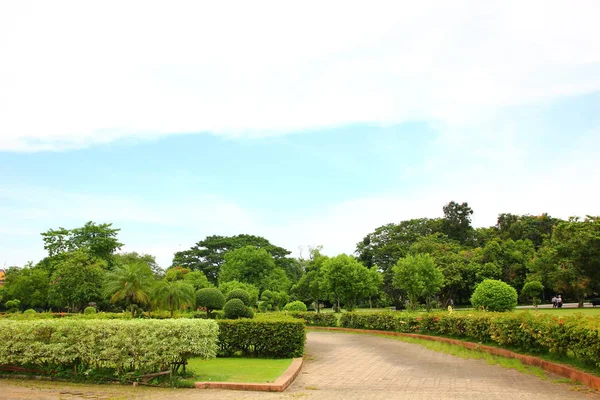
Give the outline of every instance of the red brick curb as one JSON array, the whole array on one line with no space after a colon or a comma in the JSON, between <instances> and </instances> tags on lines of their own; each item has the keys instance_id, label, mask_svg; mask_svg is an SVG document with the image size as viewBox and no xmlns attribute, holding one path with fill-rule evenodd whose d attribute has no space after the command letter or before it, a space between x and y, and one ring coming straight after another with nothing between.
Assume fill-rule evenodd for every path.
<instances>
[{"instance_id":1,"label":"red brick curb","mask_svg":"<svg viewBox=\"0 0 600 400\"><path fill-rule=\"evenodd\" d=\"M380 334L381 335L409 337L440 342L464 347L470 349L480 350L491 354L509 358L514 358L519 360L528 365L540 367L547 371L570 379L581 383L593 389L600 390L600 377L578 370L572 367L547 361L537 357L516 353L505 349L452 339L441 337L433 336L376 330L369 330L346 328L324 327L317 327L311 326L309 330L321 330L347 332Z\"/></svg>"},{"instance_id":2,"label":"red brick curb","mask_svg":"<svg viewBox=\"0 0 600 400\"><path fill-rule=\"evenodd\" d=\"M285 390L294 380L300 372L303 362L303 358L295 358L285 372L273 383L247 383L225 382L197 382L194 384L195 388L202 389L220 389L235 390L256 391L281 392Z\"/></svg>"}]
</instances>

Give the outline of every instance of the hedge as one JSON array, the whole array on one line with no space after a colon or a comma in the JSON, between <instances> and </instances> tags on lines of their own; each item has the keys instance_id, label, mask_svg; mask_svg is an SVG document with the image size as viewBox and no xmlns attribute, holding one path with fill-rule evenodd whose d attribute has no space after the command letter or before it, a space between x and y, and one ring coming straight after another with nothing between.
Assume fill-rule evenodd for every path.
<instances>
[{"instance_id":1,"label":"hedge","mask_svg":"<svg viewBox=\"0 0 600 400\"><path fill-rule=\"evenodd\" d=\"M286 358L300 357L304 354L305 334L303 321L291 319L282 319L278 320L268 319L241 319L239 320L218 320L219 330L219 355L226 356L232 356L239 352L243 354L257 357Z\"/></svg>"},{"instance_id":2,"label":"hedge","mask_svg":"<svg viewBox=\"0 0 600 400\"><path fill-rule=\"evenodd\" d=\"M365 329L440 335L481 342L494 343L501 346L531 353L554 353L564 357L570 351L582 362L600 367L600 319L579 315L560 317L552 315L526 312L521 313L465 312L443 313L424 313L420 314L388 312L384 313L346 313L341 315L340 326L348 328Z\"/></svg>"},{"instance_id":3,"label":"hedge","mask_svg":"<svg viewBox=\"0 0 600 400\"><path fill-rule=\"evenodd\" d=\"M107 368L114 369L117 375L127 372L147 373L170 369L173 363L181 363L191 356L207 358L215 358L217 350L218 325L213 321L203 320L103 320L59 319L60 320L2 321L0 325L0 365L38 366L42 367L55 366L70 367L74 371L90 371Z\"/></svg>"},{"instance_id":4,"label":"hedge","mask_svg":"<svg viewBox=\"0 0 600 400\"><path fill-rule=\"evenodd\" d=\"M301 312L287 312L286 314L295 318L304 320L307 326L317 326L332 327L336 327L338 323L338 318L336 314L332 313Z\"/></svg>"}]
</instances>

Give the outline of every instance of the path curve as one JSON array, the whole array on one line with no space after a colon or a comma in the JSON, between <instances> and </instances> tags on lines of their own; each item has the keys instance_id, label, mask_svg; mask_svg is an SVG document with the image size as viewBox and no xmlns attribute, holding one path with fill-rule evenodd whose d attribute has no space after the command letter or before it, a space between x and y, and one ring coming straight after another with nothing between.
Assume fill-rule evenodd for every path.
<instances>
[{"instance_id":1,"label":"path curve","mask_svg":"<svg viewBox=\"0 0 600 400\"><path fill-rule=\"evenodd\" d=\"M489 400L526 399L593 399L600 400L600 395L583 387L559 383L497 366L492 366L481 360L464 359L429 350L421 346L379 336L333 332L309 332L306 349L306 361L300 375L285 393L264 393L215 390L178 390L66 384L47 382L16 381L0 380L0 398L7 399L107 399L113 398L180 399L292 399L298 398L335 400L364 399L481 399Z\"/></svg>"}]
</instances>

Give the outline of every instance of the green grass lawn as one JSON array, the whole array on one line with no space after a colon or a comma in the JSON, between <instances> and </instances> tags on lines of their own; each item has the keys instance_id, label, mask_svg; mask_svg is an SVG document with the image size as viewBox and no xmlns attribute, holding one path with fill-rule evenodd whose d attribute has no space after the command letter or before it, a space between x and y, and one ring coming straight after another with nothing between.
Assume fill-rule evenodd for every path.
<instances>
[{"instance_id":1,"label":"green grass lawn","mask_svg":"<svg viewBox=\"0 0 600 400\"><path fill-rule=\"evenodd\" d=\"M205 360L198 358L193 358L188 361L187 371L194 374L194 378L186 378L185 381L202 381L231 382L258 383L273 382L291 365L292 359L274 359L244 358L233 357L229 358L217 358L210 360Z\"/></svg>"},{"instance_id":2,"label":"green grass lawn","mask_svg":"<svg viewBox=\"0 0 600 400\"><path fill-rule=\"evenodd\" d=\"M563 316L572 315L580 313L586 316L600 316L600 307L587 307L585 308L548 308L528 309L518 309L514 312L519 312L526 311Z\"/></svg>"}]
</instances>

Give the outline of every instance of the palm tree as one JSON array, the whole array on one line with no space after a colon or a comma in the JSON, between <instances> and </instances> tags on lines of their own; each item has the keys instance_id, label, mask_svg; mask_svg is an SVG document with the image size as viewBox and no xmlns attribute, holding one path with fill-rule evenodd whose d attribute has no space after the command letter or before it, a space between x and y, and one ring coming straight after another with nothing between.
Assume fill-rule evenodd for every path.
<instances>
[{"instance_id":1,"label":"palm tree","mask_svg":"<svg viewBox=\"0 0 600 400\"><path fill-rule=\"evenodd\" d=\"M143 263L134 263L136 264L121 265L107 275L105 287L105 295L111 296L110 300L113 304L123 299L130 307L132 318L134 315L135 305L139 305L148 303L150 299L150 295L154 282L153 272L149 266Z\"/></svg>"},{"instance_id":2,"label":"palm tree","mask_svg":"<svg viewBox=\"0 0 600 400\"><path fill-rule=\"evenodd\" d=\"M173 317L174 311L184 304L188 304L192 305L194 303L195 297L194 287L190 284L180 280L178 281L171 281L164 279L156 284L153 294L153 298L160 304L169 310L171 318Z\"/></svg>"}]
</instances>

